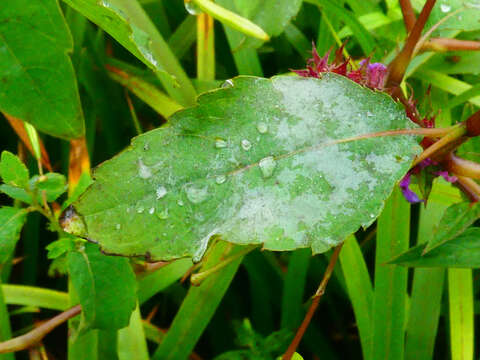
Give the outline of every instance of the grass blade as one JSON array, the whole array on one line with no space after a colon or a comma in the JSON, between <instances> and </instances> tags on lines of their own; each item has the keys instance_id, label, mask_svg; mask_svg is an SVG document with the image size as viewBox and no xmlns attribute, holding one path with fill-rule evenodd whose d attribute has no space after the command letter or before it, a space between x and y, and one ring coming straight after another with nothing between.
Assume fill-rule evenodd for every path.
<instances>
[{"instance_id":1,"label":"grass blade","mask_svg":"<svg viewBox=\"0 0 480 360\"><path fill-rule=\"evenodd\" d=\"M133 359L138 360L148 360L149 357L146 339L143 327L139 306L137 305L131 316L129 326L118 331L118 343L117 347L119 360L129 360Z\"/></svg>"},{"instance_id":2,"label":"grass blade","mask_svg":"<svg viewBox=\"0 0 480 360\"><path fill-rule=\"evenodd\" d=\"M442 90L455 95L459 95L471 89L472 89L472 85L465 82L457 79L453 77L440 73L436 71L430 70L425 67L413 74L413 78L414 77L429 83L433 86L437 87ZM480 106L480 96L475 96L468 99L469 102L477 106Z\"/></svg>"},{"instance_id":3,"label":"grass blade","mask_svg":"<svg viewBox=\"0 0 480 360\"><path fill-rule=\"evenodd\" d=\"M2 289L0 289L0 342L7 340L11 338L11 332L10 325L9 316L6 303ZM14 356L11 352L6 354L0 354L0 360L13 360Z\"/></svg>"},{"instance_id":4,"label":"grass blade","mask_svg":"<svg viewBox=\"0 0 480 360\"><path fill-rule=\"evenodd\" d=\"M64 311L70 307L68 294L64 292L36 287L29 286L4 284L2 285L2 289L6 303L9 304L38 307L55 310Z\"/></svg>"},{"instance_id":5,"label":"grass blade","mask_svg":"<svg viewBox=\"0 0 480 360\"><path fill-rule=\"evenodd\" d=\"M173 53L179 60L183 58L195 41L196 37L196 18L193 16L187 16L183 22L179 25L175 31L168 40L168 44L171 49Z\"/></svg>"},{"instance_id":6,"label":"grass blade","mask_svg":"<svg viewBox=\"0 0 480 360\"><path fill-rule=\"evenodd\" d=\"M318 6L326 9L330 13L334 13L346 23L352 30L356 37L364 53L368 55L372 53L374 49L375 45L375 41L371 34L365 28L357 19L355 15L350 11L330 0L306 0L304 1Z\"/></svg>"},{"instance_id":7,"label":"grass blade","mask_svg":"<svg viewBox=\"0 0 480 360\"><path fill-rule=\"evenodd\" d=\"M263 76L263 71L256 50L252 48L239 48L244 40L245 37L240 33L224 25L224 28L227 39L230 46L233 58L239 74L246 75ZM219 0L216 2L225 7L233 7L233 0Z\"/></svg>"},{"instance_id":8,"label":"grass blade","mask_svg":"<svg viewBox=\"0 0 480 360\"><path fill-rule=\"evenodd\" d=\"M451 351L452 360L472 360L474 355L474 316L473 301L474 303L472 270L468 269L448 269L449 310Z\"/></svg>"},{"instance_id":9,"label":"grass blade","mask_svg":"<svg viewBox=\"0 0 480 360\"><path fill-rule=\"evenodd\" d=\"M138 290L137 293L139 303L142 304L145 302L157 293L162 291L180 279L193 264L191 259L186 258L177 260L151 273L141 277L137 281Z\"/></svg>"},{"instance_id":10,"label":"grass blade","mask_svg":"<svg viewBox=\"0 0 480 360\"><path fill-rule=\"evenodd\" d=\"M407 269L399 266L384 264L391 258L407 250L409 245L410 215L410 206L403 197L399 189L395 188L378 220L375 271L375 279L373 313L373 343L372 358L376 360L403 360L404 346L404 333L407 292Z\"/></svg>"},{"instance_id":11,"label":"grass blade","mask_svg":"<svg viewBox=\"0 0 480 360\"><path fill-rule=\"evenodd\" d=\"M352 303L361 343L363 355L363 359L371 359L372 353L372 327L373 316L372 312L373 300L373 292L370 277L363 255L355 237L351 236L346 239L339 257L340 263L344 276L349 296Z\"/></svg>"},{"instance_id":12,"label":"grass blade","mask_svg":"<svg viewBox=\"0 0 480 360\"><path fill-rule=\"evenodd\" d=\"M306 277L311 257L311 249L300 249L293 252L290 257L287 274L285 278L282 299L281 327L294 330L298 327L302 320L303 315L303 302Z\"/></svg>"},{"instance_id":13,"label":"grass blade","mask_svg":"<svg viewBox=\"0 0 480 360\"><path fill-rule=\"evenodd\" d=\"M221 270L211 275L198 287L191 287L184 301L163 341L157 349L152 359L155 360L179 360L186 359L193 350L199 338L210 321L235 274L243 258L239 257ZM202 269L204 271L218 264L224 256L231 256L244 249L242 246L233 246L224 242L218 242L212 249Z\"/></svg>"},{"instance_id":14,"label":"grass blade","mask_svg":"<svg viewBox=\"0 0 480 360\"><path fill-rule=\"evenodd\" d=\"M408 321L406 332L405 360L428 360L432 358L439 319L441 307L441 303L445 273L445 269L429 269L417 268L414 273L413 283ZM430 239L444 212L451 204L458 200L458 190L452 187L436 181L432 189L427 207L422 206L420 215L418 239L417 244L425 243ZM452 197L446 197L445 194L452 194Z\"/></svg>"},{"instance_id":15,"label":"grass blade","mask_svg":"<svg viewBox=\"0 0 480 360\"><path fill-rule=\"evenodd\" d=\"M214 21L213 17L206 13L202 13L197 16L197 76L199 80L215 80L215 59L214 36Z\"/></svg>"},{"instance_id":16,"label":"grass blade","mask_svg":"<svg viewBox=\"0 0 480 360\"><path fill-rule=\"evenodd\" d=\"M285 27L285 33L286 37L290 43L299 54L305 59L309 58L311 53L312 47L311 43L303 33L294 24L290 23Z\"/></svg>"}]
</instances>

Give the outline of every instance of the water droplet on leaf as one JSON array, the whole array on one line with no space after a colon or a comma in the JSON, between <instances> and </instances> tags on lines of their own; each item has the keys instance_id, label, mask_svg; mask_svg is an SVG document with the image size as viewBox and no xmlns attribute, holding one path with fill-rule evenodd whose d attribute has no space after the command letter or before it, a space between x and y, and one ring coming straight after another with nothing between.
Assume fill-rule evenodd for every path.
<instances>
[{"instance_id":1,"label":"water droplet on leaf","mask_svg":"<svg viewBox=\"0 0 480 360\"><path fill-rule=\"evenodd\" d=\"M232 80L229 79L225 81L221 86L223 88L229 88L234 87L234 84Z\"/></svg>"},{"instance_id":2,"label":"water droplet on leaf","mask_svg":"<svg viewBox=\"0 0 480 360\"><path fill-rule=\"evenodd\" d=\"M218 148L226 148L227 146L227 142L224 140L219 138L217 139L216 139L215 143L215 147Z\"/></svg>"},{"instance_id":3,"label":"water droplet on leaf","mask_svg":"<svg viewBox=\"0 0 480 360\"><path fill-rule=\"evenodd\" d=\"M168 209L165 209L159 212L157 212L157 217L162 220L164 220L168 218Z\"/></svg>"},{"instance_id":4,"label":"water droplet on leaf","mask_svg":"<svg viewBox=\"0 0 480 360\"><path fill-rule=\"evenodd\" d=\"M262 133L260 134L264 134L268 131L268 127L267 124L266 124L262 122L257 124L257 128L258 132Z\"/></svg>"},{"instance_id":5,"label":"water droplet on leaf","mask_svg":"<svg viewBox=\"0 0 480 360\"><path fill-rule=\"evenodd\" d=\"M149 214L153 214L155 212L155 208L153 207L149 209Z\"/></svg>"},{"instance_id":6,"label":"water droplet on leaf","mask_svg":"<svg viewBox=\"0 0 480 360\"><path fill-rule=\"evenodd\" d=\"M194 15L195 16L200 14L201 12L201 11L197 5L192 1L190 0L188 0L184 2L185 8L190 15Z\"/></svg>"},{"instance_id":7,"label":"water droplet on leaf","mask_svg":"<svg viewBox=\"0 0 480 360\"><path fill-rule=\"evenodd\" d=\"M177 203L179 206L184 206L184 204L182 200L178 200Z\"/></svg>"},{"instance_id":8,"label":"water droplet on leaf","mask_svg":"<svg viewBox=\"0 0 480 360\"><path fill-rule=\"evenodd\" d=\"M117 223L119 224L116 224L115 228L117 229L115 230L120 230L121 228L121 224Z\"/></svg>"},{"instance_id":9,"label":"water droplet on leaf","mask_svg":"<svg viewBox=\"0 0 480 360\"><path fill-rule=\"evenodd\" d=\"M259 165L261 171L264 178L268 178L272 176L273 173L276 166L276 162L273 156L269 156L260 160Z\"/></svg>"},{"instance_id":10,"label":"water droplet on leaf","mask_svg":"<svg viewBox=\"0 0 480 360\"><path fill-rule=\"evenodd\" d=\"M203 202L208 196L208 188L206 187L198 187L194 185L187 185L185 188L186 194L189 201L195 204L197 204Z\"/></svg>"},{"instance_id":11,"label":"water droplet on leaf","mask_svg":"<svg viewBox=\"0 0 480 360\"><path fill-rule=\"evenodd\" d=\"M250 149L252 146L251 142L249 140L245 139L244 138L241 142L241 144L242 148L246 151L250 150Z\"/></svg>"},{"instance_id":12,"label":"water droplet on leaf","mask_svg":"<svg viewBox=\"0 0 480 360\"><path fill-rule=\"evenodd\" d=\"M152 174L151 171L148 166L145 165L141 159L139 159L138 164L138 173L141 178L145 179L150 178Z\"/></svg>"},{"instance_id":13,"label":"water droplet on leaf","mask_svg":"<svg viewBox=\"0 0 480 360\"><path fill-rule=\"evenodd\" d=\"M141 206L137 208L137 213L143 213L144 211L144 207L141 207Z\"/></svg>"},{"instance_id":14,"label":"water droplet on leaf","mask_svg":"<svg viewBox=\"0 0 480 360\"><path fill-rule=\"evenodd\" d=\"M165 187L163 186L159 186L156 190L156 196L157 200L163 198L167 193L167 191Z\"/></svg>"},{"instance_id":15,"label":"water droplet on leaf","mask_svg":"<svg viewBox=\"0 0 480 360\"><path fill-rule=\"evenodd\" d=\"M451 10L451 6L446 4L442 4L441 3L440 8L443 13L446 13L450 11Z\"/></svg>"},{"instance_id":16,"label":"water droplet on leaf","mask_svg":"<svg viewBox=\"0 0 480 360\"><path fill-rule=\"evenodd\" d=\"M220 175L216 176L216 183L219 184L223 184L226 180L226 176L224 175Z\"/></svg>"}]
</instances>

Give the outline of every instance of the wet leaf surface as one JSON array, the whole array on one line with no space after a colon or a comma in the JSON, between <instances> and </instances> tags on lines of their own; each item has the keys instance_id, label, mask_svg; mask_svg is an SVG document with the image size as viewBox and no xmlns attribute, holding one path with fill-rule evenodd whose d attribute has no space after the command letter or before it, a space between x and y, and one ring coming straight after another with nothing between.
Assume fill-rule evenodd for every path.
<instances>
[{"instance_id":1,"label":"wet leaf surface","mask_svg":"<svg viewBox=\"0 0 480 360\"><path fill-rule=\"evenodd\" d=\"M384 94L374 92L338 75L326 74L322 80L292 76L280 76L269 79L250 77L238 77L226 83L226 87L205 94L198 99L198 106L176 113L169 121L170 125L146 133L134 139L130 147L95 170L93 184L74 206L86 222L88 238L99 243L106 252L125 255L142 255L155 260L192 256L197 260L202 256L212 235L222 235L225 240L238 244L263 244L265 249L283 251L311 246L314 253L321 253L338 244L361 226L367 226L375 220L396 183L407 171L414 157L420 150L415 136L378 137L353 141L344 139L380 131L413 127L401 107Z\"/></svg>"}]
</instances>

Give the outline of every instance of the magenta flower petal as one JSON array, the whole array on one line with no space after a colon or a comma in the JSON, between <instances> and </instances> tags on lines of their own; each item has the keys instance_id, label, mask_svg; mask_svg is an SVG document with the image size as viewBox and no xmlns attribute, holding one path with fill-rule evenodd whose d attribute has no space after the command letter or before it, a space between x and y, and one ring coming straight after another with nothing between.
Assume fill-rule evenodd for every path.
<instances>
[{"instance_id":1,"label":"magenta flower petal","mask_svg":"<svg viewBox=\"0 0 480 360\"><path fill-rule=\"evenodd\" d=\"M370 63L367 67L367 86L372 87L370 88L382 89L384 85L386 74L387 76L387 68L384 64L380 63Z\"/></svg>"},{"instance_id":2,"label":"magenta flower petal","mask_svg":"<svg viewBox=\"0 0 480 360\"><path fill-rule=\"evenodd\" d=\"M447 171L439 171L435 173L435 175L443 177L447 182L453 183L457 181L458 180L456 176L450 176Z\"/></svg>"},{"instance_id":3,"label":"magenta flower petal","mask_svg":"<svg viewBox=\"0 0 480 360\"><path fill-rule=\"evenodd\" d=\"M422 200L421 200L415 192L414 192L409 188L411 180L411 174L409 173L408 172L400 182L399 185L401 189L402 193L406 200L410 203L416 203L424 201Z\"/></svg>"}]
</instances>

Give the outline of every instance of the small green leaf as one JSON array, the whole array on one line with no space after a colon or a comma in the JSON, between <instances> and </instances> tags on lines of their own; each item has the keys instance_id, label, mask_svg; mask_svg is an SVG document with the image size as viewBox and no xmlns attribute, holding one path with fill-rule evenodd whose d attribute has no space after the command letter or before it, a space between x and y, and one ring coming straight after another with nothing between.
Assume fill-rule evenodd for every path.
<instances>
[{"instance_id":1,"label":"small green leaf","mask_svg":"<svg viewBox=\"0 0 480 360\"><path fill-rule=\"evenodd\" d=\"M81 303L87 326L98 329L119 329L128 325L130 316L136 305L136 288L135 277L129 263L128 259L117 257L106 256L101 253L96 245L86 243L84 247L68 253L68 267L72 282Z\"/></svg>"},{"instance_id":2,"label":"small green leaf","mask_svg":"<svg viewBox=\"0 0 480 360\"><path fill-rule=\"evenodd\" d=\"M25 209L9 207L1 207L0 210L0 266L4 264L12 255L21 230L26 220L27 211Z\"/></svg>"},{"instance_id":3,"label":"small green leaf","mask_svg":"<svg viewBox=\"0 0 480 360\"><path fill-rule=\"evenodd\" d=\"M437 246L428 252L424 253L425 248L424 244L414 247L389 262L389 263L413 267L447 267L470 268L480 268L480 228L471 228L466 230L460 235L452 239Z\"/></svg>"},{"instance_id":4,"label":"small green leaf","mask_svg":"<svg viewBox=\"0 0 480 360\"><path fill-rule=\"evenodd\" d=\"M424 252L429 252L433 249L458 236L463 232L479 218L480 218L480 204L476 203L472 204L468 202L459 203L451 205L445 212L433 236L426 246Z\"/></svg>"},{"instance_id":5,"label":"small green leaf","mask_svg":"<svg viewBox=\"0 0 480 360\"><path fill-rule=\"evenodd\" d=\"M25 165L21 162L19 158L10 152L4 150L1 155L0 166L0 175L5 183L7 183L23 188L27 187L29 178L29 172Z\"/></svg>"},{"instance_id":6,"label":"small green leaf","mask_svg":"<svg viewBox=\"0 0 480 360\"><path fill-rule=\"evenodd\" d=\"M50 259L55 259L66 253L73 250L75 247L75 243L74 238L70 237L63 237L46 246L46 250L48 251L47 258Z\"/></svg>"},{"instance_id":7,"label":"small green leaf","mask_svg":"<svg viewBox=\"0 0 480 360\"><path fill-rule=\"evenodd\" d=\"M1 184L0 187L0 192L4 193L12 198L16 200L19 200L28 204L32 204L32 195L22 188L7 184Z\"/></svg>"},{"instance_id":8,"label":"small green leaf","mask_svg":"<svg viewBox=\"0 0 480 360\"><path fill-rule=\"evenodd\" d=\"M251 77L240 77L227 83L229 87L210 92L200 98L198 106L176 113L170 120L170 126L157 129L135 138L131 147L113 159L102 164L93 175L96 180L75 205L86 224L89 238L97 242L109 253L128 255L144 255L153 259L168 259L189 256L201 258L212 235L221 233L227 241L240 244L264 244L264 249L283 250L311 247L314 253L321 253L338 244L361 226L368 226L374 221L395 184L409 169L412 159L420 150L415 136L377 137L353 141L356 136L392 129L415 127L405 116L405 111L387 95L372 91L336 74L327 74L321 79L282 76L266 79Z\"/></svg>"},{"instance_id":9,"label":"small green leaf","mask_svg":"<svg viewBox=\"0 0 480 360\"><path fill-rule=\"evenodd\" d=\"M0 110L35 126L38 130L54 136L69 139L84 135L84 123L73 66L68 54L73 48L72 40L57 1L31 0L16 0L7 2L3 1L0 6L0 65Z\"/></svg>"},{"instance_id":10,"label":"small green leaf","mask_svg":"<svg viewBox=\"0 0 480 360\"><path fill-rule=\"evenodd\" d=\"M42 176L34 176L31 181L36 185L34 185L39 192L41 198L41 193L45 192L46 198L48 202L54 201L62 194L67 190L67 185L66 180L64 175L56 173L48 173Z\"/></svg>"}]
</instances>

